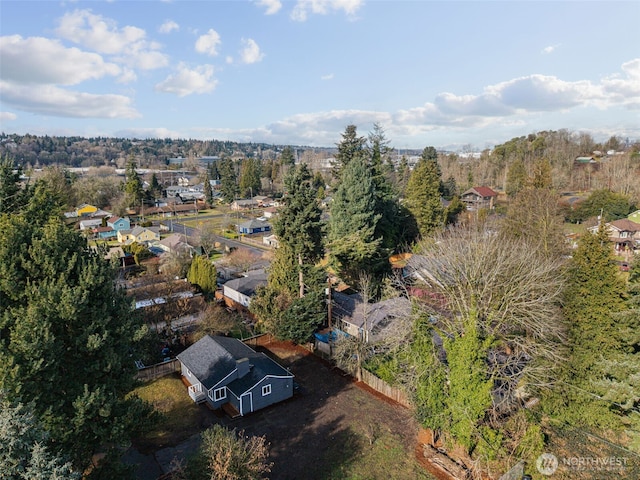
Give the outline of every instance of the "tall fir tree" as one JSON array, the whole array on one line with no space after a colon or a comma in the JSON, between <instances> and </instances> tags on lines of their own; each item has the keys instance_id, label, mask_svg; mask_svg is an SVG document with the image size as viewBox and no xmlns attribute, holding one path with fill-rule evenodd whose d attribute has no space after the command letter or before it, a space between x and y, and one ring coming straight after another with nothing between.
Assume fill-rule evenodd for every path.
<instances>
[{"instance_id":1,"label":"tall fir tree","mask_svg":"<svg viewBox=\"0 0 640 480\"><path fill-rule=\"evenodd\" d=\"M312 176L306 164L301 164L292 169L285 179L286 194L283 198L284 207L274 223L274 232L278 237L280 243L285 243L291 246L295 257L301 256L303 263L308 264L315 264L323 254L323 246L322 242L323 230L321 219L321 211L317 199L317 190L314 185Z\"/></svg>"},{"instance_id":2,"label":"tall fir tree","mask_svg":"<svg viewBox=\"0 0 640 480\"><path fill-rule=\"evenodd\" d=\"M219 171L220 175L220 183L221 181L220 189L222 196L225 202L230 203L234 201L239 191L235 169L233 162L230 158L225 158L220 161Z\"/></svg>"},{"instance_id":3,"label":"tall fir tree","mask_svg":"<svg viewBox=\"0 0 640 480\"><path fill-rule=\"evenodd\" d=\"M440 190L441 182L437 160L433 158L434 147L425 148L421 157L410 176L405 193L405 204L416 220L421 236L426 237L430 236L444 225L444 209L441 201Z\"/></svg>"},{"instance_id":4,"label":"tall fir tree","mask_svg":"<svg viewBox=\"0 0 640 480\"><path fill-rule=\"evenodd\" d=\"M274 224L274 230L280 242L269 270L268 282L266 286L258 291L251 304L251 310L256 316L261 326L279 338L301 343L306 341L325 318L324 295L325 280L323 272L315 265L323 255L323 231L320 211L312 176L305 163L290 170L285 180L286 194L283 200L285 205Z\"/></svg>"},{"instance_id":5,"label":"tall fir tree","mask_svg":"<svg viewBox=\"0 0 640 480\"><path fill-rule=\"evenodd\" d=\"M136 170L136 165L134 161L130 160L127 165L125 172L125 179L124 190L128 207L134 207L140 205L144 197L144 192L142 182Z\"/></svg>"},{"instance_id":6,"label":"tall fir tree","mask_svg":"<svg viewBox=\"0 0 640 480\"><path fill-rule=\"evenodd\" d=\"M14 160L6 156L0 160L0 213L10 213L18 210L26 201L28 197L28 193L25 189L21 188L21 183L22 167L14 165Z\"/></svg>"},{"instance_id":7,"label":"tall fir tree","mask_svg":"<svg viewBox=\"0 0 640 480\"><path fill-rule=\"evenodd\" d=\"M381 216L376 210L375 188L369 167L361 156L357 156L347 163L343 170L338 187L333 198L328 228L329 254L334 266L345 281L355 285L361 273L370 273L379 278L383 275L388 264L381 249L382 238L375 236L376 228Z\"/></svg>"},{"instance_id":8,"label":"tall fir tree","mask_svg":"<svg viewBox=\"0 0 640 480\"><path fill-rule=\"evenodd\" d=\"M334 157L332 172L335 179L341 179L343 169L354 159L363 157L366 153L365 151L366 143L366 137L358 136L357 131L357 127L354 125L348 125L342 135L342 139L337 145L338 151Z\"/></svg>"},{"instance_id":9,"label":"tall fir tree","mask_svg":"<svg viewBox=\"0 0 640 480\"><path fill-rule=\"evenodd\" d=\"M261 186L261 181L260 177L261 173L261 168L260 161L255 158L247 158L242 161L241 166L239 184L240 194L246 197L251 195L254 196L260 192Z\"/></svg>"},{"instance_id":10,"label":"tall fir tree","mask_svg":"<svg viewBox=\"0 0 640 480\"><path fill-rule=\"evenodd\" d=\"M108 451L130 440L130 436L146 416L147 410L137 398L128 396L134 385L136 345L145 332L140 320L133 312L131 302L115 284L115 266L104 260L104 253L89 248L82 234L67 227L59 216L53 215L48 218L40 213L49 207L39 203L45 194L31 197L29 205L18 212L0 215L0 354L0 390L4 391L9 401L27 402L33 405L35 414L49 433L56 450L52 453L68 455L80 471L88 466L94 453ZM56 388L42 388L45 383Z\"/></svg>"},{"instance_id":11,"label":"tall fir tree","mask_svg":"<svg viewBox=\"0 0 640 480\"><path fill-rule=\"evenodd\" d=\"M621 428L617 407L597 393L596 384L600 379L610 377L610 360L629 351L631 339L638 336L628 336L626 329L621 329L616 317L625 309L625 285L618 273L605 227L603 223L596 234L586 233L580 240L571 260L568 272L568 285L565 296L564 314L569 325L568 339L569 353L568 362L555 392L556 416L564 422L574 426L586 426L612 428Z\"/></svg>"},{"instance_id":12,"label":"tall fir tree","mask_svg":"<svg viewBox=\"0 0 640 480\"><path fill-rule=\"evenodd\" d=\"M203 189L204 197L206 202L209 206L213 206L214 201L213 192L209 170L207 170L205 174L203 185Z\"/></svg>"}]
</instances>

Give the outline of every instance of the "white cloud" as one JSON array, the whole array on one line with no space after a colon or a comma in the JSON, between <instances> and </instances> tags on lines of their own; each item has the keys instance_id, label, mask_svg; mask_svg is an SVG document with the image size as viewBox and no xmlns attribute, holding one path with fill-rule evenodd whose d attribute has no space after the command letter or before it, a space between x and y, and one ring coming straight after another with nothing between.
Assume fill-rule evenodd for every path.
<instances>
[{"instance_id":1,"label":"white cloud","mask_svg":"<svg viewBox=\"0 0 640 480\"><path fill-rule=\"evenodd\" d=\"M62 117L91 118L135 118L141 115L132 107L130 98L122 95L108 94L92 94L68 90L51 85L19 85L4 81L0 81L0 89L3 93L3 101L20 109L40 114Z\"/></svg>"},{"instance_id":2,"label":"white cloud","mask_svg":"<svg viewBox=\"0 0 640 480\"><path fill-rule=\"evenodd\" d=\"M352 18L356 13L364 4L364 0L298 0L291 13L291 18L296 21L306 21L310 13L313 14L325 15L332 12L342 11Z\"/></svg>"},{"instance_id":3,"label":"white cloud","mask_svg":"<svg viewBox=\"0 0 640 480\"><path fill-rule=\"evenodd\" d=\"M166 20L158 29L159 32L165 34L171 33L173 31L178 31L180 27L179 26L175 21L171 20Z\"/></svg>"},{"instance_id":4,"label":"white cloud","mask_svg":"<svg viewBox=\"0 0 640 480\"><path fill-rule=\"evenodd\" d=\"M146 40L146 32L141 28L130 26L119 28L114 20L93 14L90 10L76 10L64 15L59 21L59 25L56 32L60 37L71 41L102 54L118 56L119 60L131 67L146 69L153 69L168 66L168 57L158 51L161 45Z\"/></svg>"},{"instance_id":5,"label":"white cloud","mask_svg":"<svg viewBox=\"0 0 640 480\"><path fill-rule=\"evenodd\" d=\"M541 53L544 54L550 54L554 52L560 45L561 44L554 44L556 45L551 45L546 47L542 49Z\"/></svg>"},{"instance_id":6,"label":"white cloud","mask_svg":"<svg viewBox=\"0 0 640 480\"><path fill-rule=\"evenodd\" d=\"M12 121L17 119L17 115L11 112L2 111L1 113L0 111L0 121L4 122L5 121Z\"/></svg>"},{"instance_id":7,"label":"white cloud","mask_svg":"<svg viewBox=\"0 0 640 480\"><path fill-rule=\"evenodd\" d=\"M241 40L243 47L240 53L241 62L245 64L252 64L260 61L264 58L264 54L260 50L260 48L256 42L252 39L243 39Z\"/></svg>"},{"instance_id":8,"label":"white cloud","mask_svg":"<svg viewBox=\"0 0 640 480\"><path fill-rule=\"evenodd\" d=\"M202 65L192 69L188 68L183 62L178 67L176 73L169 76L162 82L156 85L156 90L167 93L172 93L182 97L192 94L201 94L213 92L217 84L217 80L213 77L215 68L211 65Z\"/></svg>"},{"instance_id":9,"label":"white cloud","mask_svg":"<svg viewBox=\"0 0 640 480\"><path fill-rule=\"evenodd\" d=\"M281 0L256 0L256 5L266 7L265 15L271 15L277 13L281 9L282 5Z\"/></svg>"},{"instance_id":10,"label":"white cloud","mask_svg":"<svg viewBox=\"0 0 640 480\"><path fill-rule=\"evenodd\" d=\"M334 74L332 73L329 74L321 76L321 80L332 80L334 78Z\"/></svg>"},{"instance_id":11,"label":"white cloud","mask_svg":"<svg viewBox=\"0 0 640 480\"><path fill-rule=\"evenodd\" d=\"M198 38L195 44L195 48L197 52L209 55L210 56L215 56L219 53L217 49L221 42L220 36L214 29L210 29L207 33L203 35Z\"/></svg>"},{"instance_id":12,"label":"white cloud","mask_svg":"<svg viewBox=\"0 0 640 480\"><path fill-rule=\"evenodd\" d=\"M66 48L59 41L40 37L23 38L18 35L0 37L0 63L2 67L2 76L4 80L26 84L45 84L49 83L65 85L74 85L90 79L97 79L107 76L116 76L121 74L121 68L115 64L105 62L99 54L84 52L76 48Z\"/></svg>"},{"instance_id":13,"label":"white cloud","mask_svg":"<svg viewBox=\"0 0 640 480\"><path fill-rule=\"evenodd\" d=\"M118 28L116 22L110 19L94 14L89 10L76 10L65 15L60 19L56 33L61 37L101 53L108 54L118 54L123 52L131 45L145 39L146 34L144 30L137 27L129 26Z\"/></svg>"}]
</instances>

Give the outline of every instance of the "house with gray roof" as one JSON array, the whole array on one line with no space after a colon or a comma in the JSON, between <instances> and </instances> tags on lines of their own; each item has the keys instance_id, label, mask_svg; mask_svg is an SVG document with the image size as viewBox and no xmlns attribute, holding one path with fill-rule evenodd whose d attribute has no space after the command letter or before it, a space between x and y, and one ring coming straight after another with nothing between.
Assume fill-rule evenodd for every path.
<instances>
[{"instance_id":1,"label":"house with gray roof","mask_svg":"<svg viewBox=\"0 0 640 480\"><path fill-rule=\"evenodd\" d=\"M207 335L177 356L181 364L181 372L185 382L189 384L188 392L193 401L197 403L207 402L210 407L216 409L221 408L239 415L245 415L289 398L293 397L293 374L263 353L256 352L236 338Z\"/></svg>"}]
</instances>

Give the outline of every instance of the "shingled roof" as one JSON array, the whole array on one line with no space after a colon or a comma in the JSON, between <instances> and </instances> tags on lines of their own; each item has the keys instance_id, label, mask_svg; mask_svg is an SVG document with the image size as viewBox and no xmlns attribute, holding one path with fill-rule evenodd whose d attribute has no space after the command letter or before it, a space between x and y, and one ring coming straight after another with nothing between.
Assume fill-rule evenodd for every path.
<instances>
[{"instance_id":1,"label":"shingled roof","mask_svg":"<svg viewBox=\"0 0 640 480\"><path fill-rule=\"evenodd\" d=\"M206 389L210 389L219 383L235 369L238 361L248 359L250 366L248 373L226 385L232 392L238 396L268 375L283 376L293 376L290 372L262 353L256 352L236 338L207 335L177 356L178 360L190 370Z\"/></svg>"}]
</instances>

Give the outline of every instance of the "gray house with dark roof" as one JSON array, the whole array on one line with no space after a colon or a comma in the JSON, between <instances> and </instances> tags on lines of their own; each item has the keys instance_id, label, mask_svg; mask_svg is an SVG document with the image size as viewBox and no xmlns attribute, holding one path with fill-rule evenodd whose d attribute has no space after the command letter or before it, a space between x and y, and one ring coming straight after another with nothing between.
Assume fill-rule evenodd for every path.
<instances>
[{"instance_id":1,"label":"gray house with dark roof","mask_svg":"<svg viewBox=\"0 0 640 480\"><path fill-rule=\"evenodd\" d=\"M247 414L292 397L293 393L293 374L262 353L256 352L236 338L207 335L177 356L181 364L182 377L189 383L188 392L194 402L199 403L207 402L214 409L220 408L227 404L240 415Z\"/></svg>"}]
</instances>

